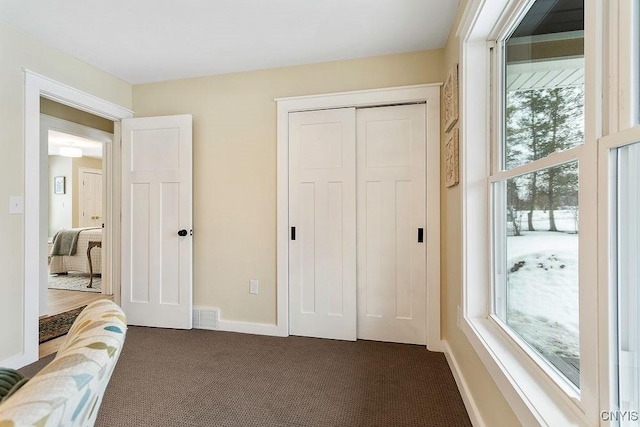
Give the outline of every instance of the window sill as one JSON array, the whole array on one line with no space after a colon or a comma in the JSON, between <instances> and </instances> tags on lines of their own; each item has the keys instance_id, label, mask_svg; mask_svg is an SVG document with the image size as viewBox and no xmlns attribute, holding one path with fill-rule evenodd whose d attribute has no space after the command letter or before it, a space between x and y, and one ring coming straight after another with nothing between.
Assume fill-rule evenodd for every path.
<instances>
[{"instance_id":1,"label":"window sill","mask_svg":"<svg viewBox=\"0 0 640 427\"><path fill-rule=\"evenodd\" d=\"M570 397L556 384L519 348L505 336L503 331L490 319L465 317L461 323L461 328L506 399L521 423L525 426L554 426L558 425L567 426L580 426L588 424L585 415L579 407L579 401L577 397Z\"/></svg>"}]
</instances>

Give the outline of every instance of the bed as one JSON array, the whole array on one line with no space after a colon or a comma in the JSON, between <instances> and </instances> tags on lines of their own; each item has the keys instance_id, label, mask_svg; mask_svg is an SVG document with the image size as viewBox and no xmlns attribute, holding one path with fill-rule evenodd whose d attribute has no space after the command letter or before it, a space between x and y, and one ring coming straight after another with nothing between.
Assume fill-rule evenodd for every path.
<instances>
[{"instance_id":1,"label":"bed","mask_svg":"<svg viewBox=\"0 0 640 427\"><path fill-rule=\"evenodd\" d=\"M89 274L90 270L89 260L87 256L87 250L90 242L100 242L100 244L92 243L91 260L93 274L101 274L101 256L102 228L84 228L78 233L76 250L74 255L51 255L51 260L49 266L49 274L67 273L71 271Z\"/></svg>"}]
</instances>

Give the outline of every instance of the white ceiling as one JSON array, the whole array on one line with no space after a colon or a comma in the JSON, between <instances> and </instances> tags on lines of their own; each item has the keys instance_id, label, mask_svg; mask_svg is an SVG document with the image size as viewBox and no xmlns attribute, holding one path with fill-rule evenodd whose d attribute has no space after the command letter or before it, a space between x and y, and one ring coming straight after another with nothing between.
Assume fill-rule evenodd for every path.
<instances>
[{"instance_id":1,"label":"white ceiling","mask_svg":"<svg viewBox=\"0 0 640 427\"><path fill-rule=\"evenodd\" d=\"M139 0L89 1L85 0L0 0L0 20L35 36L41 40L132 84L252 70L440 48L444 46L454 19L459 0Z\"/></svg>"},{"instance_id":2,"label":"white ceiling","mask_svg":"<svg viewBox=\"0 0 640 427\"><path fill-rule=\"evenodd\" d=\"M83 157L102 158L102 143L73 135L51 130L49 130L48 145L48 155L59 155L59 148L63 146L70 146L82 149Z\"/></svg>"}]
</instances>

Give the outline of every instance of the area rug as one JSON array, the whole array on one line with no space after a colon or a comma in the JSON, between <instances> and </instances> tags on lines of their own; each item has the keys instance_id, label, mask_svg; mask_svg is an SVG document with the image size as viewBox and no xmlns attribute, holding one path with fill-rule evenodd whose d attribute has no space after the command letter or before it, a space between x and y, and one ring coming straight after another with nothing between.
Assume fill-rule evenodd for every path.
<instances>
[{"instance_id":1,"label":"area rug","mask_svg":"<svg viewBox=\"0 0 640 427\"><path fill-rule=\"evenodd\" d=\"M48 288L52 289L69 290L89 292L100 293L101 291L101 276L94 276L93 281L92 288L87 288L89 281L89 275L82 273L69 273L65 275L61 274L48 275Z\"/></svg>"},{"instance_id":2,"label":"area rug","mask_svg":"<svg viewBox=\"0 0 640 427\"><path fill-rule=\"evenodd\" d=\"M39 343L41 344L48 341L66 334L69 330L76 318L84 308L86 305L79 308L55 315L42 318L39 321Z\"/></svg>"}]
</instances>

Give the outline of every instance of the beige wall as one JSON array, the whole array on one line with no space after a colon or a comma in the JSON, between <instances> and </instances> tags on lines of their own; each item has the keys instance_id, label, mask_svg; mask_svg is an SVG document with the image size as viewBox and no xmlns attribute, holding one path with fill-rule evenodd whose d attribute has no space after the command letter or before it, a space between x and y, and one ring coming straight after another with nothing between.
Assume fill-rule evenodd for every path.
<instances>
[{"instance_id":1,"label":"beige wall","mask_svg":"<svg viewBox=\"0 0 640 427\"><path fill-rule=\"evenodd\" d=\"M81 184L79 167L98 169L102 170L102 160L88 157L74 158L59 156L49 156L49 228L49 237L51 237L59 230L63 228L76 228L80 226L79 188ZM65 176L66 188L66 193L62 195L53 194L53 176Z\"/></svg>"},{"instance_id":2,"label":"beige wall","mask_svg":"<svg viewBox=\"0 0 640 427\"><path fill-rule=\"evenodd\" d=\"M457 326L457 307L462 305L462 199L461 184L448 188L444 188L444 168L441 168L442 175L441 202L441 249L442 311L441 315L443 337L449 344L452 354L459 364L460 372L467 384L485 425L507 427L520 425L515 415L464 334ZM445 47L445 65L446 73L456 63L460 63L459 40L455 35L467 0L461 0L455 24ZM443 133L441 140L441 164L444 164L444 145L448 134ZM460 64L460 67L473 67L473 64ZM453 128L459 128L459 122ZM484 110L478 112L484 115Z\"/></svg>"},{"instance_id":3,"label":"beige wall","mask_svg":"<svg viewBox=\"0 0 640 427\"><path fill-rule=\"evenodd\" d=\"M194 305L221 308L221 319L272 324L276 322L276 104L273 98L437 82L442 81L443 50L404 54L215 76L133 86L134 111L138 117L188 113L194 117L193 173L194 186ZM260 295L249 295L249 279L257 279L260 283Z\"/></svg>"},{"instance_id":4,"label":"beige wall","mask_svg":"<svg viewBox=\"0 0 640 427\"><path fill-rule=\"evenodd\" d=\"M0 141L0 195L0 265L3 277L0 281L0 361L22 353L23 329L24 261L23 254L24 215L9 215L7 207L9 196L24 195L24 76L23 67L127 108L131 108L131 86L68 55L49 47L37 40L0 22Z\"/></svg>"},{"instance_id":5,"label":"beige wall","mask_svg":"<svg viewBox=\"0 0 640 427\"><path fill-rule=\"evenodd\" d=\"M40 112L47 115L79 124L92 128L101 130L110 133L114 133L114 125L113 121L67 106L45 98L40 98Z\"/></svg>"},{"instance_id":6,"label":"beige wall","mask_svg":"<svg viewBox=\"0 0 640 427\"><path fill-rule=\"evenodd\" d=\"M72 223L74 228L80 227L80 221L79 192L81 183L80 179L79 170L80 167L96 169L102 170L102 160L83 156L79 158L73 158L72 165L72 174L71 185L73 197L72 198Z\"/></svg>"},{"instance_id":7,"label":"beige wall","mask_svg":"<svg viewBox=\"0 0 640 427\"><path fill-rule=\"evenodd\" d=\"M48 236L51 238L58 230L72 228L72 191L71 187L72 167L72 158L54 155L48 156L49 176L49 227ZM65 194L55 194L53 181L56 176L61 176L65 177Z\"/></svg>"}]
</instances>

